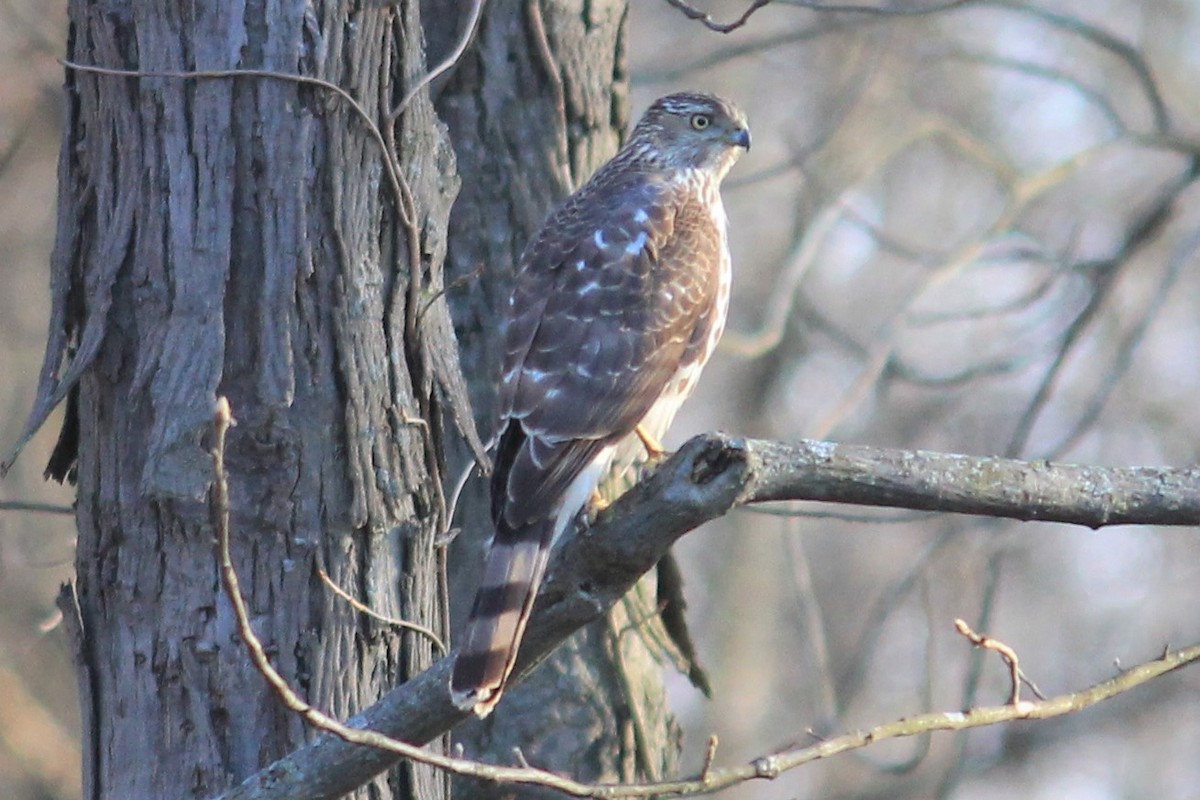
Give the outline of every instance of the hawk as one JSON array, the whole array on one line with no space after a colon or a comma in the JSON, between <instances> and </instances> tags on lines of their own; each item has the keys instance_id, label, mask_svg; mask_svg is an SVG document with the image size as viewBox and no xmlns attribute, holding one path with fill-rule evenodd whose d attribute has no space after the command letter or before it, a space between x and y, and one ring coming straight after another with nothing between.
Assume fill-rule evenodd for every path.
<instances>
[{"instance_id":1,"label":"hawk","mask_svg":"<svg viewBox=\"0 0 1200 800\"><path fill-rule=\"evenodd\" d=\"M590 500L608 470L630 466L642 452L661 455L658 441L693 388L724 328L729 299L731 265L719 184L751 139L744 114L730 102L704 93L677 93L657 99L638 122L621 150L551 214L524 250L508 306L505 350L498 396L498 439L490 493L495 534L449 685L455 704L484 717L497 705L513 665L554 542Z\"/></svg>"}]
</instances>

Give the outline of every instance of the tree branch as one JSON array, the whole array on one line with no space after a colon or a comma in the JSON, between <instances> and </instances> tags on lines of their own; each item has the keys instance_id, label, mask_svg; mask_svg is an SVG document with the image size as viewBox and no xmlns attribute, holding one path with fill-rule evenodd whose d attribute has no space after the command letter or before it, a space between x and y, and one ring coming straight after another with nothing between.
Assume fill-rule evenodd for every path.
<instances>
[{"instance_id":1,"label":"tree branch","mask_svg":"<svg viewBox=\"0 0 1200 800\"><path fill-rule=\"evenodd\" d=\"M1073 523L1096 527L1113 524L1200 525L1200 469L1087 467L805 441L790 444L710 434L694 438L556 552L549 577L540 595L515 669L519 680L575 630L599 618L686 532L743 504L778 500L816 500ZM337 797L394 764L396 754L351 743L324 733L310 745L278 761L222 796L224 800ZM447 687L452 660L445 658L348 721L350 727L377 731L405 742L424 743L455 726L467 715L451 704ZM1075 696L990 710L983 716L992 722L1043 715L1042 708L1062 713L1082 707ZM883 726L892 735L963 726L984 711L965 715L929 715L931 724L915 732L912 720ZM818 745L823 757L838 738ZM1155 674L1182 665L1174 659ZM768 778L774 768L756 773Z\"/></svg>"},{"instance_id":2,"label":"tree branch","mask_svg":"<svg viewBox=\"0 0 1200 800\"><path fill-rule=\"evenodd\" d=\"M1119 524L1200 525L1200 468L1122 467L1096 467L1003 458L888 449L804 440L795 444L750 440L743 443L754 467L746 487L744 503L783 500L810 500L1078 524L1093 528Z\"/></svg>"}]
</instances>

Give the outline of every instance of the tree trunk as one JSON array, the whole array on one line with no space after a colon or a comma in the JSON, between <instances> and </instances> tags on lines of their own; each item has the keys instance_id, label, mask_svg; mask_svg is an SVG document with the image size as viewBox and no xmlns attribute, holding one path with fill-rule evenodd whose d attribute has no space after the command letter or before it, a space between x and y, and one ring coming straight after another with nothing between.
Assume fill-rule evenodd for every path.
<instances>
[{"instance_id":1,"label":"tree trunk","mask_svg":"<svg viewBox=\"0 0 1200 800\"><path fill-rule=\"evenodd\" d=\"M355 611L323 584L318 570L378 611L442 630L446 621L433 538L444 524L440 492L440 397L433 380L455 349L444 303L436 301L414 336L415 306L436 295L457 174L447 138L423 91L406 108L396 132L402 174L410 185L419 243L397 216L402 204L364 120L328 89L270 77L127 77L68 71L50 338L34 425L74 387L78 394L78 576L62 600L76 641L84 718L85 798L210 797L305 741L312 733L279 703L249 662L220 589L206 502L212 464L204 443L216 395L228 395L238 422L229 442L234 557L255 626L276 666L304 698L335 715L349 715L436 658L430 638L377 622ZM71 3L67 58L80 64L154 72L249 68L315 76L345 88L382 127L387 112L425 71L419 4L278 3L200 4L142 2L114 5L76 0ZM444 776L408 765L355 797L444 797ZM413 252L420 254L418 291L409 293Z\"/></svg>"}]
</instances>

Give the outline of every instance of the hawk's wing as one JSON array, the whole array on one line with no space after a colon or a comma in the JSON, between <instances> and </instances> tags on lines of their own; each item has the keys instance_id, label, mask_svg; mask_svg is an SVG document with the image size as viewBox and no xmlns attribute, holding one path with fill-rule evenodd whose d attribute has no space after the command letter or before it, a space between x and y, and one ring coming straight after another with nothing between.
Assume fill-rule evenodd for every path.
<instances>
[{"instance_id":1,"label":"hawk's wing","mask_svg":"<svg viewBox=\"0 0 1200 800\"><path fill-rule=\"evenodd\" d=\"M722 244L717 223L692 186L656 181L635 173L592 184L553 214L525 252L513 297L500 397L502 434L493 481L493 513L513 528L548 516L572 482L602 448L629 435L657 401L681 367L698 356L714 306Z\"/></svg>"}]
</instances>

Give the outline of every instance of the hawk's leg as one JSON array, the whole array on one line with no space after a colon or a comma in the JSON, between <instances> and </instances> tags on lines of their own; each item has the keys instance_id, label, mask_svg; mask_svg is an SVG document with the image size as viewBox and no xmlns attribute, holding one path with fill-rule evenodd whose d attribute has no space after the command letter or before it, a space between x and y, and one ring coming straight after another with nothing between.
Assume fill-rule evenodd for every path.
<instances>
[{"instance_id":1,"label":"hawk's leg","mask_svg":"<svg viewBox=\"0 0 1200 800\"><path fill-rule=\"evenodd\" d=\"M659 461L665 456L667 452L657 440L639 423L634 430L641 441L651 461Z\"/></svg>"}]
</instances>

